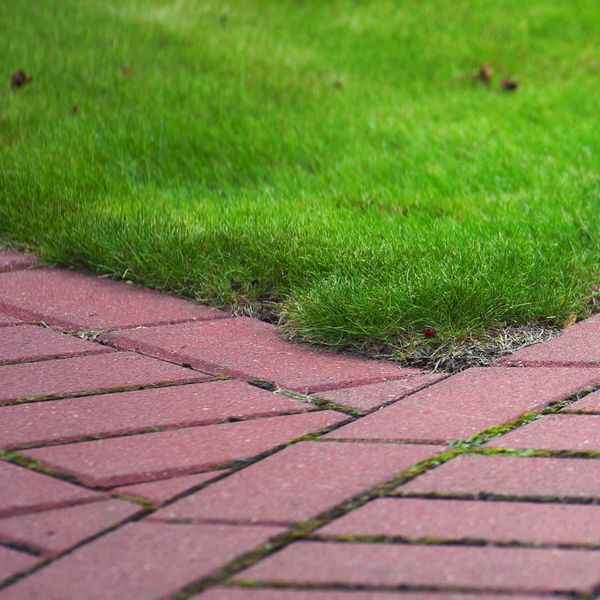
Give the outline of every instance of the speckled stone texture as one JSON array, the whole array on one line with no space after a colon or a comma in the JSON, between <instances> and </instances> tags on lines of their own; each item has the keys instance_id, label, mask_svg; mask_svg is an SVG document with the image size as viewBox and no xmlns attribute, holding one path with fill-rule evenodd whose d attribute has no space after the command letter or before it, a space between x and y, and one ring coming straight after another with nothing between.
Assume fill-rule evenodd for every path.
<instances>
[{"instance_id":1,"label":"speckled stone texture","mask_svg":"<svg viewBox=\"0 0 600 600\"><path fill-rule=\"evenodd\" d=\"M430 446L401 446L366 444L344 444L312 442L304 442L288 448L248 468L238 472L156 513L157 518L227 519L236 521L265 522L294 522L314 517L321 512L365 490L382 483L424 459L436 454L439 448Z\"/></svg>"},{"instance_id":2,"label":"speckled stone texture","mask_svg":"<svg viewBox=\"0 0 600 600\"><path fill-rule=\"evenodd\" d=\"M0 363L38 360L47 358L106 353L113 352L113 350L100 344L73 336L63 334L40 326L25 325L18 327L0 327Z\"/></svg>"},{"instance_id":3,"label":"speckled stone texture","mask_svg":"<svg viewBox=\"0 0 600 600\"><path fill-rule=\"evenodd\" d=\"M328 427L344 419L344 415L330 411L321 411L249 421L205 426L133 436L55 446L24 451L23 454L39 461L44 464L75 476L88 485L96 487L105 487L137 483L203 470L207 470L231 461L248 459L280 444L286 443L299 436Z\"/></svg>"},{"instance_id":4,"label":"speckled stone texture","mask_svg":"<svg viewBox=\"0 0 600 600\"><path fill-rule=\"evenodd\" d=\"M142 522L126 525L46 567L2 592L2 600L64 600L68 598L84 598L88 600L105 600L109 598L121 598L129 600L144 600L170 596L183 586L212 572L239 554L260 546L282 531L278 528L266 527L238 527L211 525L167 525L159 523Z\"/></svg>"},{"instance_id":5,"label":"speckled stone texture","mask_svg":"<svg viewBox=\"0 0 600 600\"><path fill-rule=\"evenodd\" d=\"M52 396L74 395L89 392L172 383L180 383L206 380L210 378L201 373L162 361L131 353L112 352L107 354L78 357L48 361L0 366L0 405L17 400L40 398Z\"/></svg>"},{"instance_id":6,"label":"speckled stone texture","mask_svg":"<svg viewBox=\"0 0 600 600\"><path fill-rule=\"evenodd\" d=\"M36 259L34 255L15 250L0 248L0 272L14 271L27 268L35 265Z\"/></svg>"},{"instance_id":7,"label":"speckled stone texture","mask_svg":"<svg viewBox=\"0 0 600 600\"><path fill-rule=\"evenodd\" d=\"M401 585L485 589L535 592L585 590L589 593L600 580L600 551L578 551L550 549L396 545L381 544L297 542L237 575L235 579L249 579L306 583L341 583L358 585L397 586Z\"/></svg>"},{"instance_id":8,"label":"speckled stone texture","mask_svg":"<svg viewBox=\"0 0 600 600\"><path fill-rule=\"evenodd\" d=\"M238 381L218 381L204 383L157 388L52 401L28 403L6 407L0 419L0 447L11 448L55 442L71 441L91 436L115 436L157 428L179 428L234 419L263 417L315 410L315 406L272 393Z\"/></svg>"},{"instance_id":9,"label":"speckled stone texture","mask_svg":"<svg viewBox=\"0 0 600 600\"><path fill-rule=\"evenodd\" d=\"M496 364L519 366L551 365L600 366L600 315L596 315L565 330L558 337L542 343L532 345L500 359Z\"/></svg>"},{"instance_id":10,"label":"speckled stone texture","mask_svg":"<svg viewBox=\"0 0 600 600\"><path fill-rule=\"evenodd\" d=\"M79 330L96 330L197 320L227 318L227 313L125 283L64 270L37 269L0 274L0 303L20 318L42 320L49 325Z\"/></svg>"},{"instance_id":11,"label":"speckled stone texture","mask_svg":"<svg viewBox=\"0 0 600 600\"><path fill-rule=\"evenodd\" d=\"M379 362L340 354L320 352L300 344L292 344L280 338L274 326L249 318L237 318L205 323L188 323L169 326L144 328L118 333L107 334L103 338L123 348L134 349L150 355L192 365L203 370L251 380L264 380L286 388L307 393L399 378L420 373L414 369L406 369L392 363Z\"/></svg>"},{"instance_id":12,"label":"speckled stone texture","mask_svg":"<svg viewBox=\"0 0 600 600\"><path fill-rule=\"evenodd\" d=\"M515 419L523 413L541 408L554 401L560 400L590 385L600 382L600 369L580 368L472 368L442 381L331 433L329 438L376 439L401 439L427 441L444 441L469 437L492 426Z\"/></svg>"}]
</instances>

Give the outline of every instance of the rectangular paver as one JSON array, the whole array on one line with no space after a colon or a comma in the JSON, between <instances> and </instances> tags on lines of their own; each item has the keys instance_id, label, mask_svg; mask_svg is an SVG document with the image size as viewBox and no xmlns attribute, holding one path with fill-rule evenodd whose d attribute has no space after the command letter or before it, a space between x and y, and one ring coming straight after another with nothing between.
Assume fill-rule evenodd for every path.
<instances>
[{"instance_id":1,"label":"rectangular paver","mask_svg":"<svg viewBox=\"0 0 600 600\"><path fill-rule=\"evenodd\" d=\"M414 479L400 487L399 491L446 493L457 494L493 494L515 496L600 498L600 460L585 459L496 456L472 456L462 455Z\"/></svg>"},{"instance_id":2,"label":"rectangular paver","mask_svg":"<svg viewBox=\"0 0 600 600\"><path fill-rule=\"evenodd\" d=\"M0 272L11 271L23 269L33 266L36 262L36 258L33 254L10 249L4 249L0 248Z\"/></svg>"},{"instance_id":3,"label":"rectangular paver","mask_svg":"<svg viewBox=\"0 0 600 600\"><path fill-rule=\"evenodd\" d=\"M338 354L317 351L305 345L293 344L280 338L274 326L251 318L237 318L203 323L187 323L170 326L142 328L119 333L108 334L102 337L123 348L134 349L150 355L192 365L208 372L225 374L250 380L262 380L272 382L282 387L307 393L405 377L420 372L414 369L407 369L390 362L386 363Z\"/></svg>"},{"instance_id":4,"label":"rectangular paver","mask_svg":"<svg viewBox=\"0 0 600 600\"><path fill-rule=\"evenodd\" d=\"M234 580L250 579L285 582L320 583L338 583L359 585L390 586L410 585L506 591L573 591L590 592L600 581L600 551L449 546L420 546L416 545L298 542L269 557L237 575Z\"/></svg>"},{"instance_id":5,"label":"rectangular paver","mask_svg":"<svg viewBox=\"0 0 600 600\"><path fill-rule=\"evenodd\" d=\"M215 478L223 475L227 471L212 471L207 472L161 480L135 484L115 488L112 493L119 496L134 497L142 498L151 502L157 505L161 505L176 496L192 488L205 483Z\"/></svg>"},{"instance_id":6,"label":"rectangular paver","mask_svg":"<svg viewBox=\"0 0 600 600\"><path fill-rule=\"evenodd\" d=\"M40 326L24 325L19 327L6 327L0 328L0 364L7 362L29 361L47 358L106 353L115 351L109 347L73 336L67 335Z\"/></svg>"},{"instance_id":7,"label":"rectangular paver","mask_svg":"<svg viewBox=\"0 0 600 600\"><path fill-rule=\"evenodd\" d=\"M0 461L0 517L91 501L100 498L100 494L86 489L40 473L2 461Z\"/></svg>"},{"instance_id":8,"label":"rectangular paver","mask_svg":"<svg viewBox=\"0 0 600 600\"><path fill-rule=\"evenodd\" d=\"M0 274L0 305L4 305L14 315L28 320L32 319L41 320L50 325L80 330L94 330L208 319L218 319L228 317L227 313L188 301L112 280L65 270L36 269Z\"/></svg>"},{"instance_id":9,"label":"rectangular paver","mask_svg":"<svg viewBox=\"0 0 600 600\"><path fill-rule=\"evenodd\" d=\"M202 373L162 361L128 352L113 352L106 354L51 360L40 362L0 366L0 405L19 400L59 395L74 395L80 393L168 383L181 383L206 380L210 378Z\"/></svg>"},{"instance_id":10,"label":"rectangular paver","mask_svg":"<svg viewBox=\"0 0 600 600\"><path fill-rule=\"evenodd\" d=\"M114 486L153 480L215 467L226 462L247 459L300 436L333 425L347 417L329 410L292 415L169 431L27 450L22 453L74 476L90 486Z\"/></svg>"},{"instance_id":11,"label":"rectangular paver","mask_svg":"<svg viewBox=\"0 0 600 600\"><path fill-rule=\"evenodd\" d=\"M263 544L282 531L277 527L244 527L205 525L170 525L158 523L141 522L126 525L92 542L3 591L2 600L64 600L68 598L84 598L88 600L104 600L108 598L134 600L169 597L182 587L215 571L237 556Z\"/></svg>"},{"instance_id":12,"label":"rectangular paver","mask_svg":"<svg viewBox=\"0 0 600 600\"><path fill-rule=\"evenodd\" d=\"M596 315L566 329L557 337L548 341L530 346L500 359L496 364L519 366L551 365L600 366L600 315Z\"/></svg>"},{"instance_id":13,"label":"rectangular paver","mask_svg":"<svg viewBox=\"0 0 600 600\"><path fill-rule=\"evenodd\" d=\"M157 388L52 401L29 403L4 407L0 417L0 447L11 448L28 445L40 445L44 443L71 441L95 435L112 436L138 432L151 428L173 428L212 423L217 421L303 412L316 409L314 405L295 400L237 381L230 380Z\"/></svg>"},{"instance_id":14,"label":"rectangular paver","mask_svg":"<svg viewBox=\"0 0 600 600\"><path fill-rule=\"evenodd\" d=\"M333 432L327 437L361 439L407 439L423 441L444 441L469 437L480 431L501 423L515 419L525 412L540 409L551 402L560 400L600 380L600 369L580 368L473 368L444 380Z\"/></svg>"},{"instance_id":15,"label":"rectangular paver","mask_svg":"<svg viewBox=\"0 0 600 600\"><path fill-rule=\"evenodd\" d=\"M403 379L382 382L321 392L317 396L336 403L346 405L364 411L371 410L377 407L400 399L417 391L422 388L446 377L441 374L426 373L411 376Z\"/></svg>"},{"instance_id":16,"label":"rectangular paver","mask_svg":"<svg viewBox=\"0 0 600 600\"><path fill-rule=\"evenodd\" d=\"M521 449L538 449L584 451L600 451L600 415L580 415L557 414L545 416L516 429L509 433L494 439L485 446Z\"/></svg>"},{"instance_id":17,"label":"rectangular paver","mask_svg":"<svg viewBox=\"0 0 600 600\"><path fill-rule=\"evenodd\" d=\"M594 413L600 413L600 390L589 394L577 401L563 409L565 411L575 410L579 410Z\"/></svg>"},{"instance_id":18,"label":"rectangular paver","mask_svg":"<svg viewBox=\"0 0 600 600\"><path fill-rule=\"evenodd\" d=\"M17 573L25 570L33 566L39 559L34 556L4 546L0 546L0 582Z\"/></svg>"},{"instance_id":19,"label":"rectangular paver","mask_svg":"<svg viewBox=\"0 0 600 600\"><path fill-rule=\"evenodd\" d=\"M109 500L45 511L33 514L21 515L0 519L0 541L21 544L38 551L45 556L53 556L130 517L141 511L142 507L132 503L119 500Z\"/></svg>"},{"instance_id":20,"label":"rectangular paver","mask_svg":"<svg viewBox=\"0 0 600 600\"><path fill-rule=\"evenodd\" d=\"M600 544L600 505L563 505L543 503L454 500L407 498L383 498L377 499L321 528L317 533L325 535L353 535L402 537L411 539L428 538L455 540L475 539L496 542L524 542L534 544Z\"/></svg>"},{"instance_id":21,"label":"rectangular paver","mask_svg":"<svg viewBox=\"0 0 600 600\"><path fill-rule=\"evenodd\" d=\"M424 459L437 453L439 449L434 446L374 444L346 444L311 442L303 442L288 448L224 479L154 514L158 518L230 519L242 521L289 522L300 521L314 516L359 493L384 482Z\"/></svg>"}]
</instances>

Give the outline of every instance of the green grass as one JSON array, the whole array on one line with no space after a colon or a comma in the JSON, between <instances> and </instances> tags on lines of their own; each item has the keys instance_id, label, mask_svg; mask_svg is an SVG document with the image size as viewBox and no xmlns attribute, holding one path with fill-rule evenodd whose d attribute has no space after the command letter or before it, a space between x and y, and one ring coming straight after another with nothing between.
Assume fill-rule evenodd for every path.
<instances>
[{"instance_id":1,"label":"green grass","mask_svg":"<svg viewBox=\"0 0 600 600\"><path fill-rule=\"evenodd\" d=\"M478 343L505 327L558 326L571 315L585 316L600 278L599 73L600 5L594 0L500 0L356 1L278 0L18 0L0 3L0 53L5 82L18 67L35 77L30 85L0 92L0 236L8 243L33 247L54 263L89 268L264 317L280 318L290 335L336 347L412 355L413 350L453 343ZM475 82L471 74L483 63L493 64L496 77L491 87ZM519 80L517 92L503 92L497 83L505 75ZM436 330L436 338L426 338L424 329Z\"/></svg>"}]
</instances>

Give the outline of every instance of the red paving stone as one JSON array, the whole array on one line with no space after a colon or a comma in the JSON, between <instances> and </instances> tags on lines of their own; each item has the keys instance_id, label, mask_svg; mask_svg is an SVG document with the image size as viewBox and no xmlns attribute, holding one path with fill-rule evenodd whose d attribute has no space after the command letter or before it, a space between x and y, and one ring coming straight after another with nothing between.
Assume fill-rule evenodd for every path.
<instances>
[{"instance_id":1,"label":"red paving stone","mask_svg":"<svg viewBox=\"0 0 600 600\"><path fill-rule=\"evenodd\" d=\"M36 263L36 258L31 254L9 249L0 249L0 272L11 271L22 269L30 267Z\"/></svg>"},{"instance_id":2,"label":"red paving stone","mask_svg":"<svg viewBox=\"0 0 600 600\"><path fill-rule=\"evenodd\" d=\"M0 274L0 304L20 318L41 320L50 325L81 330L85 329L92 330L178 322L192 320L219 319L229 317L229 314L188 301L112 280L64 270L38 269Z\"/></svg>"},{"instance_id":3,"label":"red paving stone","mask_svg":"<svg viewBox=\"0 0 600 600\"><path fill-rule=\"evenodd\" d=\"M132 353L112 352L108 354L78 357L19 364L0 366L0 405L17 400L38 398L53 395L74 395L80 393L131 387L169 383L182 383L210 379L201 373L162 361Z\"/></svg>"},{"instance_id":4,"label":"red paving stone","mask_svg":"<svg viewBox=\"0 0 600 600\"><path fill-rule=\"evenodd\" d=\"M361 535L376 536L381 535L408 538L431 538L459 540L476 539L497 542L521 542L541 544L600 544L600 505L563 505L540 503L401 498L384 498L375 500L320 529L316 533L324 535Z\"/></svg>"},{"instance_id":5,"label":"red paving stone","mask_svg":"<svg viewBox=\"0 0 600 600\"><path fill-rule=\"evenodd\" d=\"M169 326L144 328L118 333L108 334L102 337L123 348L136 349L146 354L188 364L206 371L224 374L251 380L265 380L286 388L309 393L392 379L397 379L420 372L414 369L406 369L390 362L386 363L333 353L319 352L304 345L290 343L279 337L275 326L249 318L237 318L210 322L187 323Z\"/></svg>"},{"instance_id":6,"label":"red paving stone","mask_svg":"<svg viewBox=\"0 0 600 600\"><path fill-rule=\"evenodd\" d=\"M7 516L79 503L93 501L101 496L97 493L52 477L2 461L0 461L0 517Z\"/></svg>"},{"instance_id":7,"label":"red paving stone","mask_svg":"<svg viewBox=\"0 0 600 600\"><path fill-rule=\"evenodd\" d=\"M567 365L588 366L593 365L600 366L600 313L565 330L558 337L540 344L535 344L500 359L497 364L520 366L525 365Z\"/></svg>"},{"instance_id":8,"label":"red paving stone","mask_svg":"<svg viewBox=\"0 0 600 600\"><path fill-rule=\"evenodd\" d=\"M22 544L29 548L39 551L45 556L51 556L59 553L140 512L142 507L132 503L119 500L109 500L29 514L0 519L0 541Z\"/></svg>"},{"instance_id":9,"label":"red paving stone","mask_svg":"<svg viewBox=\"0 0 600 600\"><path fill-rule=\"evenodd\" d=\"M304 442L288 448L254 465L240 471L156 513L156 518L179 518L222 519L258 522L291 522L304 520L332 507L338 503L374 486L382 483L422 460L438 453L439 449L433 446L374 444L347 444Z\"/></svg>"},{"instance_id":10,"label":"red paving stone","mask_svg":"<svg viewBox=\"0 0 600 600\"><path fill-rule=\"evenodd\" d=\"M22 323L22 321L18 319L7 313L0 311L0 327L3 327L17 325Z\"/></svg>"},{"instance_id":11,"label":"red paving stone","mask_svg":"<svg viewBox=\"0 0 600 600\"><path fill-rule=\"evenodd\" d=\"M184 492L189 489L223 475L227 471L213 471L209 472L144 483L130 485L117 488L111 491L114 494L142 498L151 502L157 505L161 505L176 496Z\"/></svg>"},{"instance_id":12,"label":"red paving stone","mask_svg":"<svg viewBox=\"0 0 600 600\"><path fill-rule=\"evenodd\" d=\"M285 589L279 588L273 589L245 587L236 588L232 587L220 587L209 589L201 594L193 596L193 600L540 600L539 596L488 594L471 593L467 594L453 593L436 593L400 591L396 592L386 591L369 591L353 590L349 591L317 589Z\"/></svg>"},{"instance_id":13,"label":"red paving stone","mask_svg":"<svg viewBox=\"0 0 600 600\"><path fill-rule=\"evenodd\" d=\"M169 431L28 450L22 453L45 464L75 476L87 485L107 487L154 480L198 470L209 469L230 461L247 459L300 436L327 427L348 417L331 411L315 412Z\"/></svg>"},{"instance_id":14,"label":"red paving stone","mask_svg":"<svg viewBox=\"0 0 600 600\"><path fill-rule=\"evenodd\" d=\"M322 392L316 396L336 403L346 405L361 410L366 411L402 398L445 377L441 374L425 373L427 374L414 375L404 379L371 384Z\"/></svg>"},{"instance_id":15,"label":"red paving stone","mask_svg":"<svg viewBox=\"0 0 600 600\"><path fill-rule=\"evenodd\" d=\"M600 498L600 460L590 459L491 456L467 456L463 455L451 460L437 468L421 475L400 487L399 491L423 492L430 493L475 494L483 493L490 494L523 496L590 498Z\"/></svg>"},{"instance_id":16,"label":"red paving stone","mask_svg":"<svg viewBox=\"0 0 600 600\"><path fill-rule=\"evenodd\" d=\"M600 413L600 390L590 394L577 401L563 409L563 411L572 411L579 410L589 412L596 412Z\"/></svg>"},{"instance_id":17,"label":"red paving stone","mask_svg":"<svg viewBox=\"0 0 600 600\"><path fill-rule=\"evenodd\" d=\"M600 369L578 368L473 368L442 381L400 401L373 413L331 433L328 437L333 438L370 439L407 439L423 441L443 441L469 437L480 431L495 425L515 419L524 413L542 408L550 402L560 400L592 384L600 382Z\"/></svg>"},{"instance_id":18,"label":"red paving stone","mask_svg":"<svg viewBox=\"0 0 600 600\"><path fill-rule=\"evenodd\" d=\"M237 575L234 580L253 579L258 580L315 583L339 583L359 585L390 586L404 585L449 587L469 589L491 589L501 591L577 591L589 593L600 581L600 551L449 546L429 546L382 544L298 542L269 557Z\"/></svg>"},{"instance_id":19,"label":"red paving stone","mask_svg":"<svg viewBox=\"0 0 600 600\"><path fill-rule=\"evenodd\" d=\"M33 566L39 559L31 555L2 546L0 546L0 582L5 579L17 573Z\"/></svg>"},{"instance_id":20,"label":"red paving stone","mask_svg":"<svg viewBox=\"0 0 600 600\"><path fill-rule=\"evenodd\" d=\"M111 348L86 340L54 331L40 326L24 325L19 327L6 327L0 328L0 363L7 362L28 361L56 357L63 357L88 354L96 354L114 352Z\"/></svg>"},{"instance_id":21,"label":"red paving stone","mask_svg":"<svg viewBox=\"0 0 600 600\"><path fill-rule=\"evenodd\" d=\"M2 600L64 600L68 598L84 598L88 600L105 600L109 598L133 600L165 597L174 594L179 588L213 572L238 555L261 545L282 531L277 527L245 527L202 525L169 525L158 523L141 522L126 525L114 532L100 538L59 560L3 591Z\"/></svg>"},{"instance_id":22,"label":"red paving stone","mask_svg":"<svg viewBox=\"0 0 600 600\"><path fill-rule=\"evenodd\" d=\"M312 405L295 400L237 381L218 381L203 383L50 401L21 404L3 408L0 420L0 447L9 448L53 442L65 442L96 435L107 436L138 432L150 428L175 428L223 421L229 418L244 418L296 413L316 409Z\"/></svg>"},{"instance_id":23,"label":"red paving stone","mask_svg":"<svg viewBox=\"0 0 600 600\"><path fill-rule=\"evenodd\" d=\"M489 447L496 447L522 449L536 449L586 451L600 451L600 415L579 415L557 414L543 417L485 444Z\"/></svg>"}]
</instances>

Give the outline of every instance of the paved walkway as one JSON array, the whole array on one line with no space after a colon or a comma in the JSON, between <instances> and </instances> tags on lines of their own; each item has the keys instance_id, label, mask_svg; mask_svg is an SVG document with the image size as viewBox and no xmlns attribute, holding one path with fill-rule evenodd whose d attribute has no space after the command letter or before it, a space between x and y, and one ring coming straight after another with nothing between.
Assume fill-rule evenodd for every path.
<instances>
[{"instance_id":1,"label":"paved walkway","mask_svg":"<svg viewBox=\"0 0 600 600\"><path fill-rule=\"evenodd\" d=\"M600 314L565 331L560 338L522 350L487 368L474 368L450 377L342 355L326 354L280 340L272 326L110 280L65 271L36 268L30 256L0 250L0 561L1 599L131 599L200 597L207 600L392 600L570 597L591 598L600 590L600 390L600 324Z\"/></svg>"}]
</instances>

